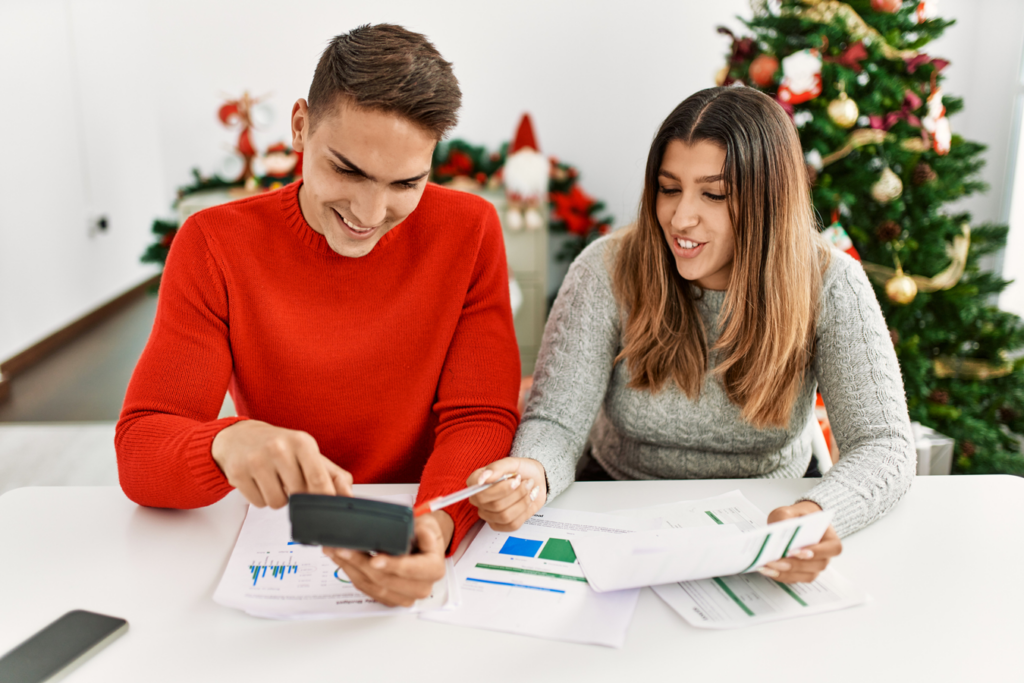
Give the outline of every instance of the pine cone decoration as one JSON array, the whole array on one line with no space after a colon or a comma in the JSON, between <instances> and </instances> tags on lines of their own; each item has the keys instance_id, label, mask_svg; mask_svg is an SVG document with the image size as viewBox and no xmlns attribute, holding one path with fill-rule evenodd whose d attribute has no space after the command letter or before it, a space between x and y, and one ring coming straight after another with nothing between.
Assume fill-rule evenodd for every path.
<instances>
[{"instance_id":1,"label":"pine cone decoration","mask_svg":"<svg viewBox=\"0 0 1024 683\"><path fill-rule=\"evenodd\" d=\"M975 455L976 451L976 447L973 443L969 441L964 441L961 445L960 449L963 456L967 458L971 458Z\"/></svg>"},{"instance_id":2,"label":"pine cone decoration","mask_svg":"<svg viewBox=\"0 0 1024 683\"><path fill-rule=\"evenodd\" d=\"M901 226L896 222L892 220L884 220L876 228L876 237L882 242L889 242L895 239L901 234L902 230Z\"/></svg>"},{"instance_id":3,"label":"pine cone decoration","mask_svg":"<svg viewBox=\"0 0 1024 683\"><path fill-rule=\"evenodd\" d=\"M926 163L922 162L917 164L912 173L912 181L914 185L919 186L923 185L936 179L937 175L933 169Z\"/></svg>"},{"instance_id":4,"label":"pine cone decoration","mask_svg":"<svg viewBox=\"0 0 1024 683\"><path fill-rule=\"evenodd\" d=\"M935 389L928 395L928 400L932 402L944 405L948 404L950 398L948 392L940 389Z\"/></svg>"},{"instance_id":5,"label":"pine cone decoration","mask_svg":"<svg viewBox=\"0 0 1024 683\"><path fill-rule=\"evenodd\" d=\"M1001 422L1008 424L1018 419L1019 415L1015 409L1009 406L1003 406L998 409L998 416Z\"/></svg>"}]
</instances>

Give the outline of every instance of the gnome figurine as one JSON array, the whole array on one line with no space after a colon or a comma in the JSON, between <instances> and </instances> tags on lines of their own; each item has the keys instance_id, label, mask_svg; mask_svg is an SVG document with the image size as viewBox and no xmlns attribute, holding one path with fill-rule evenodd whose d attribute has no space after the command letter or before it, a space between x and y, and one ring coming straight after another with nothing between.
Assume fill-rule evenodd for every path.
<instances>
[{"instance_id":1,"label":"gnome figurine","mask_svg":"<svg viewBox=\"0 0 1024 683\"><path fill-rule=\"evenodd\" d=\"M540 210L547 194L550 171L550 161L539 152L530 117L525 113L519 124L517 132L508 154L502 173L508 202L505 225L510 230L537 230L545 225Z\"/></svg>"}]
</instances>

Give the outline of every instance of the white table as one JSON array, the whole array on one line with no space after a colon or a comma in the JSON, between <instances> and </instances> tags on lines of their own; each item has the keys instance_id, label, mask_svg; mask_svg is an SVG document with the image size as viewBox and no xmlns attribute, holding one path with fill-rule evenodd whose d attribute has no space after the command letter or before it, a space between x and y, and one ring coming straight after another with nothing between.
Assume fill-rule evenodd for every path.
<instances>
[{"instance_id":1,"label":"white table","mask_svg":"<svg viewBox=\"0 0 1024 683\"><path fill-rule=\"evenodd\" d=\"M206 510L174 511L139 508L115 488L23 488L0 496L0 652L6 651L68 609L81 608L124 617L132 624L127 634L68 677L71 682L262 681L587 681L979 681L1024 680L1021 645L1024 640L1024 480L1005 476L920 478L891 515L845 541L845 552L833 564L875 599L869 605L838 612L730 631L705 631L691 628L647 588L643 591L623 650L571 644L426 622L410 616L319 622L280 622L257 619L217 605L211 599L244 515L245 503L237 492ZM739 488L764 511L789 503L814 483L810 480L575 483L553 506L598 511L706 497ZM379 493L410 491L411 486L385 485L373 487Z\"/></svg>"}]
</instances>

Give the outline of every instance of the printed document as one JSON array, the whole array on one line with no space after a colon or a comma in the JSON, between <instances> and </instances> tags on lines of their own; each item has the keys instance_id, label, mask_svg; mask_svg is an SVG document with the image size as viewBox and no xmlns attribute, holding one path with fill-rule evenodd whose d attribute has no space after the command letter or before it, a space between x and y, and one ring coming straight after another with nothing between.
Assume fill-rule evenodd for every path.
<instances>
[{"instance_id":1,"label":"printed document","mask_svg":"<svg viewBox=\"0 0 1024 683\"><path fill-rule=\"evenodd\" d=\"M824 570L813 583L784 584L755 573L654 586L653 590L674 610L693 627L712 629L734 628L846 608L867 602L867 596L832 568Z\"/></svg>"},{"instance_id":2,"label":"printed document","mask_svg":"<svg viewBox=\"0 0 1024 683\"><path fill-rule=\"evenodd\" d=\"M732 524L709 527L659 529L617 537L603 537L593 536L582 538L574 546L581 565L592 588L598 592L613 591L675 582L717 577L754 571L767 563L784 557L789 551L812 545L820 541L832 518L832 511L822 511L741 532Z\"/></svg>"},{"instance_id":3,"label":"printed document","mask_svg":"<svg viewBox=\"0 0 1024 683\"><path fill-rule=\"evenodd\" d=\"M830 567L811 583L783 584L756 573L751 573L651 586L655 593L692 626L700 628L722 629L739 627L846 608L867 602L869 597L835 570ZM664 528L703 528L732 525L742 532L765 526L767 516L737 490L708 499L686 501L613 513L633 517L641 516L662 517Z\"/></svg>"},{"instance_id":4,"label":"printed document","mask_svg":"<svg viewBox=\"0 0 1024 683\"><path fill-rule=\"evenodd\" d=\"M462 605L456 611L423 613L421 619L567 641L621 647L639 595L638 589L597 594L591 587L581 568L574 549L579 541L586 538L613 538L659 527L661 519L632 518L543 507L516 532L503 533L484 526L454 568Z\"/></svg>"},{"instance_id":5,"label":"printed document","mask_svg":"<svg viewBox=\"0 0 1024 683\"><path fill-rule=\"evenodd\" d=\"M354 587L342 570L322 552L320 547L300 545L291 541L291 529L287 506L277 510L250 505L244 522L222 578L213 596L215 603L242 610L254 616L275 619L331 619L396 614L452 607L457 603L457 590L452 584L454 573L450 561L445 577L435 585L432 595L418 602L411 608L389 607L377 602ZM413 504L412 494L377 497L382 501L405 505Z\"/></svg>"}]
</instances>

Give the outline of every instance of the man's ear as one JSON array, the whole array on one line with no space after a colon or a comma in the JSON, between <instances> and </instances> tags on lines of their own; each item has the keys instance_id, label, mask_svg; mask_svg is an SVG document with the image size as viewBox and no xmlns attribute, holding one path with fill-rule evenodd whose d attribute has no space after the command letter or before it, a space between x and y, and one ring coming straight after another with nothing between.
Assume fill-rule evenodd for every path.
<instances>
[{"instance_id":1,"label":"man's ear","mask_svg":"<svg viewBox=\"0 0 1024 683\"><path fill-rule=\"evenodd\" d=\"M292 144L293 150L299 153L304 152L306 138L310 131L308 103L304 99L299 98L294 105L291 116Z\"/></svg>"}]
</instances>

